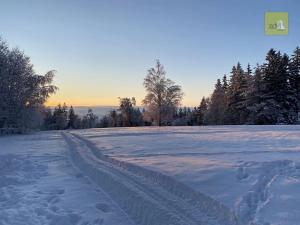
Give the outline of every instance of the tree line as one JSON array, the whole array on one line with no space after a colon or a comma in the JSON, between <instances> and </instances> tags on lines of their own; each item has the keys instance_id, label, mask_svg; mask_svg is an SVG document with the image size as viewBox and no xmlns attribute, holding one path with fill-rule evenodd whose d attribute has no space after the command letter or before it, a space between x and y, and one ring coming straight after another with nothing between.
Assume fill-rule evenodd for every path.
<instances>
[{"instance_id":1,"label":"tree line","mask_svg":"<svg viewBox=\"0 0 300 225\"><path fill-rule=\"evenodd\" d=\"M169 125L182 126L205 125L236 125L251 124L255 125L294 124L299 123L300 95L300 49L298 46L293 52L291 56L289 56L273 49L269 50L265 58L265 62L257 65L253 68L248 64L244 70L239 62L233 67L229 76L225 75L216 82L214 90L210 97L203 97L198 107L191 108L185 107L183 108L179 107L183 94L180 87L170 80L165 77L166 72L158 60L156 67L149 70L144 82L144 86L147 94L143 102L144 107L143 114L144 122L140 125Z\"/></svg>"},{"instance_id":2,"label":"tree line","mask_svg":"<svg viewBox=\"0 0 300 225\"><path fill-rule=\"evenodd\" d=\"M292 124L298 123L298 116L300 104L300 50L298 46L294 51L291 57L278 51L271 49L267 54L265 63L259 65L258 63L252 72L250 64L245 71L239 62L232 68L231 75L228 80L226 74L221 81L219 78L216 83L215 88L210 98L206 100L207 109L205 112L203 123L208 124Z\"/></svg>"},{"instance_id":3,"label":"tree line","mask_svg":"<svg viewBox=\"0 0 300 225\"><path fill-rule=\"evenodd\" d=\"M136 102L134 98L119 98L120 104L119 108L116 110L112 110L106 115L100 118L93 113L92 109L88 109L87 114L82 117L76 114L75 109L71 106L69 107L65 104L62 105L60 104L52 110L49 108L45 111L43 127L41 127L45 130L53 130L76 129L98 128L115 127L121 127L142 126L146 124L143 119L143 115L140 110L140 109L135 107Z\"/></svg>"},{"instance_id":4,"label":"tree line","mask_svg":"<svg viewBox=\"0 0 300 225\"><path fill-rule=\"evenodd\" d=\"M136 101L134 97L130 98L127 97L123 98L119 98L119 109L111 111L106 115L101 118L88 115L93 114L91 108L88 114L82 118L76 115L72 107L67 112L67 106L65 105L56 107L53 112L49 110L45 118L44 129L66 129L71 128L75 129L99 127L101 128L110 127L122 127L145 126L155 125L160 126L175 125L175 120L184 120L183 117L187 117L190 112L186 107L183 113L179 113L178 108L181 102L183 95L181 88L181 86L177 85L171 80L166 77L166 73L162 64L157 60L155 67L149 69L143 83L147 93L143 101L143 110L136 106Z\"/></svg>"},{"instance_id":5,"label":"tree line","mask_svg":"<svg viewBox=\"0 0 300 225\"><path fill-rule=\"evenodd\" d=\"M77 115L73 107L60 104L52 110L44 105L50 95L54 94L58 89L53 83L54 71L50 71L44 75L39 75L35 73L29 57L17 48L10 49L7 43L0 38L0 133L21 133L27 130L38 129L51 130L91 128L96 127L115 127L148 126L152 125L163 126L221 125L228 124L236 125L243 124L294 124L298 122L298 115L300 107L300 48L296 48L291 56L272 49L267 53L265 63L256 65L253 69L249 64L244 70L239 62L234 66L229 76L225 75L216 82L214 90L210 97L203 97L199 105L193 108L180 106L184 95L181 86L166 77L166 71L158 59L156 65L147 71L143 84L146 91L146 95L142 102L142 110L136 106L136 98L119 98L119 109L110 111L107 115L100 118L90 109L84 117Z\"/></svg>"},{"instance_id":6,"label":"tree line","mask_svg":"<svg viewBox=\"0 0 300 225\"><path fill-rule=\"evenodd\" d=\"M42 111L43 112L45 108L44 104L48 97L56 92L57 88L52 83L54 75L54 71L50 71L44 75L36 74L30 61L30 58L17 48L11 49L9 48L7 43L0 38L0 133L22 133L29 129L39 129L43 123Z\"/></svg>"}]
</instances>

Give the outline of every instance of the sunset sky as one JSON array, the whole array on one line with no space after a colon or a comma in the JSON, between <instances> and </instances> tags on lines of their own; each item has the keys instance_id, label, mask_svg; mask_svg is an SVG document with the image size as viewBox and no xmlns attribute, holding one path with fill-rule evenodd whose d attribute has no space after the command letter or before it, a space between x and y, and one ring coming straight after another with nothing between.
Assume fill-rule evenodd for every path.
<instances>
[{"instance_id":1,"label":"sunset sky","mask_svg":"<svg viewBox=\"0 0 300 225\"><path fill-rule=\"evenodd\" d=\"M290 54L300 42L300 17L299 12L300 0L205 0L186 1L164 0L87 0L83 1L75 0L64 1L58 0L20 1L16 0L4 1L0 0L1 5L0 22L0 35L13 47L18 47L24 51L26 55L30 56L36 72L42 74L52 69L58 71L54 82L60 89L58 93L49 100L48 105L55 105L60 102L65 102L70 105L118 105L118 97L135 97L140 105L144 95L143 80L147 73L147 69L154 66L156 59L160 59L167 72L167 76L182 86L185 95L183 105L190 106L198 105L203 96L210 96L216 79L230 72L232 65L240 61L245 68L248 63L254 65L258 62L263 62L266 52L272 47ZM265 11L281 11L289 13L289 36L264 36L264 15Z\"/></svg>"}]
</instances>

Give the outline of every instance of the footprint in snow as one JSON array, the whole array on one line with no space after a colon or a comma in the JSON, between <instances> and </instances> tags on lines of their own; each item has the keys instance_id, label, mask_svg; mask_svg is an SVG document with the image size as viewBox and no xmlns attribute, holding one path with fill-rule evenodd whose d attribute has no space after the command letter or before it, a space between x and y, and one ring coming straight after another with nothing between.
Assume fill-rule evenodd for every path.
<instances>
[{"instance_id":1,"label":"footprint in snow","mask_svg":"<svg viewBox=\"0 0 300 225\"><path fill-rule=\"evenodd\" d=\"M101 219L97 218L99 219L95 219L93 222L94 225L102 225L104 221L105 220Z\"/></svg>"},{"instance_id":2,"label":"footprint in snow","mask_svg":"<svg viewBox=\"0 0 300 225\"><path fill-rule=\"evenodd\" d=\"M100 218L96 219L92 222L90 221L85 221L80 224L81 225L101 225L105 222L104 221L103 219L98 219Z\"/></svg>"},{"instance_id":3,"label":"footprint in snow","mask_svg":"<svg viewBox=\"0 0 300 225\"><path fill-rule=\"evenodd\" d=\"M53 190L49 193L54 194L61 195L65 193L65 190L63 189L57 189Z\"/></svg>"},{"instance_id":4,"label":"footprint in snow","mask_svg":"<svg viewBox=\"0 0 300 225\"><path fill-rule=\"evenodd\" d=\"M51 206L50 209L52 212L58 212L59 210L59 208L58 207L54 205L55 206Z\"/></svg>"},{"instance_id":5,"label":"footprint in snow","mask_svg":"<svg viewBox=\"0 0 300 225\"><path fill-rule=\"evenodd\" d=\"M111 211L110 206L104 203L97 203L95 206L97 209L105 213L110 212Z\"/></svg>"},{"instance_id":6,"label":"footprint in snow","mask_svg":"<svg viewBox=\"0 0 300 225\"><path fill-rule=\"evenodd\" d=\"M77 178L83 178L85 176L81 173L78 173L74 176Z\"/></svg>"},{"instance_id":7,"label":"footprint in snow","mask_svg":"<svg viewBox=\"0 0 300 225\"><path fill-rule=\"evenodd\" d=\"M57 203L61 200L60 199L58 196L54 195L49 195L51 196L48 196L45 198L48 203L53 204Z\"/></svg>"}]
</instances>

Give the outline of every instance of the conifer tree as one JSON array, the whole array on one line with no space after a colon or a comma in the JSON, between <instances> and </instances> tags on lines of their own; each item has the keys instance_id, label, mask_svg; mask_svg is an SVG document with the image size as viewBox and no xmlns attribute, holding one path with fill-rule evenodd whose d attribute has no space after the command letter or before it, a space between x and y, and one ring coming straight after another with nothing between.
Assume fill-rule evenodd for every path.
<instances>
[{"instance_id":1,"label":"conifer tree","mask_svg":"<svg viewBox=\"0 0 300 225\"><path fill-rule=\"evenodd\" d=\"M247 91L247 86L248 84L247 79L243 70L240 63L238 63L236 67L235 65L232 69L230 82L228 90L228 107L226 113L226 119L228 123L233 124L242 124L246 122L248 112L247 111L246 101Z\"/></svg>"},{"instance_id":2,"label":"conifer tree","mask_svg":"<svg viewBox=\"0 0 300 225\"><path fill-rule=\"evenodd\" d=\"M219 78L215 86L215 89L211 97L208 111L208 115L207 119L209 124L219 125L224 124L224 117L226 108L226 104L225 100L226 98L225 91L221 82Z\"/></svg>"},{"instance_id":3,"label":"conifer tree","mask_svg":"<svg viewBox=\"0 0 300 225\"><path fill-rule=\"evenodd\" d=\"M200 104L194 111L196 119L195 118L195 123L198 125L204 125L205 123L205 116L207 112L208 108L208 103L206 98L204 97L203 97Z\"/></svg>"},{"instance_id":4,"label":"conifer tree","mask_svg":"<svg viewBox=\"0 0 300 225\"><path fill-rule=\"evenodd\" d=\"M96 127L98 119L98 117L94 114L92 109L90 108L89 107L87 114L83 117L82 121L83 125L83 128L92 128Z\"/></svg>"},{"instance_id":5,"label":"conifer tree","mask_svg":"<svg viewBox=\"0 0 300 225\"><path fill-rule=\"evenodd\" d=\"M112 110L111 112L110 110L109 116L111 119L111 124L112 122L111 126L113 127L117 127L118 125L118 115L116 111L117 110Z\"/></svg>"},{"instance_id":6,"label":"conifer tree","mask_svg":"<svg viewBox=\"0 0 300 225\"><path fill-rule=\"evenodd\" d=\"M54 124L53 125L53 129L60 130L66 129L68 124L68 113L66 104L65 103L62 105L60 104L56 107L55 108L53 114L53 120Z\"/></svg>"},{"instance_id":7,"label":"conifer tree","mask_svg":"<svg viewBox=\"0 0 300 225\"><path fill-rule=\"evenodd\" d=\"M119 111L121 112L122 118L122 126L128 127L133 126L134 108L135 104L136 106L136 102L135 98L119 98L120 102Z\"/></svg>"},{"instance_id":8,"label":"conifer tree","mask_svg":"<svg viewBox=\"0 0 300 225\"><path fill-rule=\"evenodd\" d=\"M80 119L78 115L76 115L74 110L72 106L71 106L68 113L68 128L75 129L81 128L80 127Z\"/></svg>"},{"instance_id":9,"label":"conifer tree","mask_svg":"<svg viewBox=\"0 0 300 225\"><path fill-rule=\"evenodd\" d=\"M266 59L267 62L264 65L264 77L263 79L264 83L263 102L264 106L263 111L263 116L265 119L265 123L269 124L288 123L294 123L297 117L296 114L296 103L295 92L290 82L290 74L288 69L289 63L289 58L285 53L283 56L280 52L276 52L273 48L268 53Z\"/></svg>"},{"instance_id":10,"label":"conifer tree","mask_svg":"<svg viewBox=\"0 0 300 225\"><path fill-rule=\"evenodd\" d=\"M264 120L261 116L261 114L263 110L263 104L262 97L264 88L263 77L263 71L260 65L257 65L256 69L255 70L253 78L251 83L249 83L248 93L247 102L247 107L249 112L249 116L247 122L251 124L264 124Z\"/></svg>"},{"instance_id":11,"label":"conifer tree","mask_svg":"<svg viewBox=\"0 0 300 225\"><path fill-rule=\"evenodd\" d=\"M227 77L228 76L224 75L222 81L222 86L225 92L229 91L228 90L228 84Z\"/></svg>"},{"instance_id":12,"label":"conifer tree","mask_svg":"<svg viewBox=\"0 0 300 225\"><path fill-rule=\"evenodd\" d=\"M300 49L298 46L293 53L291 57L289 66L290 74L290 81L293 88L294 89L297 100L297 111L299 114L300 106Z\"/></svg>"}]
</instances>

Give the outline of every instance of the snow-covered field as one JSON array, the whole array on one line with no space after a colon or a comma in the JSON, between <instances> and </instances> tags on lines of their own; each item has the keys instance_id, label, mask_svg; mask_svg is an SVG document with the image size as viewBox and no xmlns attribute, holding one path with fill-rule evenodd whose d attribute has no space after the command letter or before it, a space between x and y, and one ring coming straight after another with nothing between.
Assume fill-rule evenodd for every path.
<instances>
[{"instance_id":1,"label":"snow-covered field","mask_svg":"<svg viewBox=\"0 0 300 225\"><path fill-rule=\"evenodd\" d=\"M94 224L121 225L191 225L195 224L216 225L254 224L259 225L298 225L300 220L300 126L214 126L210 127L166 127L97 129L56 132L42 132L30 135L5 137L0 137L0 225L38 224L55 225L90 225Z\"/></svg>"}]
</instances>

